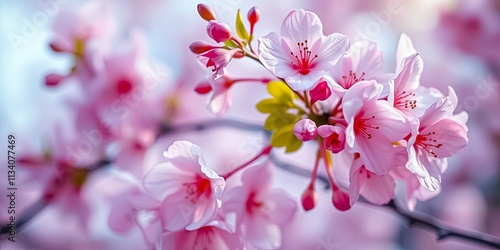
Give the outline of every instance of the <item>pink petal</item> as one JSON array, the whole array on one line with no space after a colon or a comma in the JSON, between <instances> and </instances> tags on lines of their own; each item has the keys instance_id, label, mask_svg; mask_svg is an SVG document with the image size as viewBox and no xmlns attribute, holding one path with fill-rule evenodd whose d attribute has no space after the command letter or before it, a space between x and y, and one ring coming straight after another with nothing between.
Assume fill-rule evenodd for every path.
<instances>
[{"instance_id":1,"label":"pink petal","mask_svg":"<svg viewBox=\"0 0 500 250\"><path fill-rule=\"evenodd\" d=\"M271 33L267 35L259 38L259 58L266 68L270 70L275 76L283 78L292 75L296 73L294 69L290 66L290 62L291 58L289 45L276 33Z\"/></svg>"},{"instance_id":2,"label":"pink petal","mask_svg":"<svg viewBox=\"0 0 500 250\"><path fill-rule=\"evenodd\" d=\"M280 189L273 189L262 198L265 205L264 211L268 220L269 221L278 225L282 226L291 221L297 209L297 204L295 200L291 198L289 194L285 191Z\"/></svg>"},{"instance_id":3,"label":"pink petal","mask_svg":"<svg viewBox=\"0 0 500 250\"><path fill-rule=\"evenodd\" d=\"M395 181L391 176L387 174L382 176L371 173L369 178L366 179L363 188L362 186L361 195L369 201L374 204L381 205L386 204L394 197Z\"/></svg>"},{"instance_id":4,"label":"pink petal","mask_svg":"<svg viewBox=\"0 0 500 250\"><path fill-rule=\"evenodd\" d=\"M380 175L383 175L389 172L392 167L395 156L395 151L390 140L381 135L377 133L373 133L371 139L365 139L360 135L356 137L356 144L355 148L359 151L362 161L364 164L366 169Z\"/></svg>"},{"instance_id":5,"label":"pink petal","mask_svg":"<svg viewBox=\"0 0 500 250\"><path fill-rule=\"evenodd\" d=\"M312 44L323 36L323 27L320 19L315 13L298 9L290 12L284 20L281 27L281 35L295 44L295 43L299 42L303 42L306 40Z\"/></svg>"},{"instance_id":6,"label":"pink petal","mask_svg":"<svg viewBox=\"0 0 500 250\"><path fill-rule=\"evenodd\" d=\"M175 166L170 162L166 162L155 166L147 173L144 179L144 186L146 190L159 200L163 200L167 196L172 194L178 190L182 188L182 183L189 183L195 181L195 173L187 172L180 169Z\"/></svg>"},{"instance_id":7,"label":"pink petal","mask_svg":"<svg viewBox=\"0 0 500 250\"><path fill-rule=\"evenodd\" d=\"M368 121L370 125L378 127L378 129L374 130L370 130L374 133L380 133L390 140L391 142L395 142L401 140L409 134L411 130L410 125L406 117L398 110L394 108L386 101L382 100L379 100L374 102L369 105L365 105L364 110L364 114L363 118L376 117Z\"/></svg>"},{"instance_id":8,"label":"pink petal","mask_svg":"<svg viewBox=\"0 0 500 250\"><path fill-rule=\"evenodd\" d=\"M397 49L396 54L397 69L398 68L400 68L400 65L404 58L408 57L413 54L417 53L410 38L404 33L402 33L399 40Z\"/></svg>"},{"instance_id":9,"label":"pink petal","mask_svg":"<svg viewBox=\"0 0 500 250\"><path fill-rule=\"evenodd\" d=\"M195 172L200 172L200 166L205 166L201 148L197 145L189 141L179 140L181 141L175 141L163 154L165 158L169 161L177 168L187 171L197 173Z\"/></svg>"},{"instance_id":10,"label":"pink petal","mask_svg":"<svg viewBox=\"0 0 500 250\"><path fill-rule=\"evenodd\" d=\"M396 98L404 94L403 93L405 90L405 94L415 92L419 86L420 82L420 77L423 71L423 61L420 55L418 53L406 58L404 58L400 69L398 69L398 74L394 81L395 92Z\"/></svg>"},{"instance_id":11,"label":"pink petal","mask_svg":"<svg viewBox=\"0 0 500 250\"><path fill-rule=\"evenodd\" d=\"M245 238L254 248L259 249L278 249L281 245L282 239L282 235L279 226L269 222L262 217L256 217L246 221L244 226L245 232Z\"/></svg>"},{"instance_id":12,"label":"pink petal","mask_svg":"<svg viewBox=\"0 0 500 250\"><path fill-rule=\"evenodd\" d=\"M319 61L315 67L321 68L322 69L329 70L336 65L339 60L346 54L349 49L349 40L347 36L339 33L334 33L322 38L321 43L319 47L319 51L317 52L313 50L316 55L317 53Z\"/></svg>"},{"instance_id":13,"label":"pink petal","mask_svg":"<svg viewBox=\"0 0 500 250\"><path fill-rule=\"evenodd\" d=\"M429 137L437 142L430 144L442 144L440 148L432 147L431 148L437 156L439 158L444 158L449 157L457 153L459 150L467 145L468 141L466 128L461 124L449 118L445 118L426 128L419 133L423 135L430 133L435 133L435 135Z\"/></svg>"},{"instance_id":14,"label":"pink petal","mask_svg":"<svg viewBox=\"0 0 500 250\"><path fill-rule=\"evenodd\" d=\"M227 113L228 110L232 103L231 93L229 89L225 89L227 90L215 91L209 101L208 105L210 112L211 112L216 115L221 116Z\"/></svg>"}]
</instances>

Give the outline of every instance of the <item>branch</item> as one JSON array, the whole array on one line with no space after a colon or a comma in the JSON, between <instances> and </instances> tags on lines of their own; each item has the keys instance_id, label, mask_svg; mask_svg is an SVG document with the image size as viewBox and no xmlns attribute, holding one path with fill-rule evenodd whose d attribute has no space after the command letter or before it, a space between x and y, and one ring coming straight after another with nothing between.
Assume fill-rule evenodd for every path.
<instances>
[{"instance_id":1,"label":"branch","mask_svg":"<svg viewBox=\"0 0 500 250\"><path fill-rule=\"evenodd\" d=\"M398 206L394 200L391 200L385 207L389 208L394 211L406 220L409 224L409 226L419 226L423 228L427 228L436 232L437 240L441 240L454 237L489 246L500 249L500 239L494 236L478 232L474 232L456 229L446 225L445 223L429 215L418 212L413 212L411 213Z\"/></svg>"},{"instance_id":2,"label":"branch","mask_svg":"<svg viewBox=\"0 0 500 250\"><path fill-rule=\"evenodd\" d=\"M417 211L410 213L396 205L396 201L392 200L384 207L389 208L408 221L409 226L419 226L430 229L436 232L437 236L437 240L442 240L446 238L458 238L472 242L489 246L500 249L500 239L491 235L478 232L464 231L448 226L443 222L429 215ZM311 171L293 164L285 162L279 159L271 153L270 160L277 166L287 171L309 178ZM330 187L328 180L325 176L318 175L319 180L325 183L325 189L331 188ZM360 197L360 201L370 205L380 207L380 206L368 202Z\"/></svg>"}]
</instances>

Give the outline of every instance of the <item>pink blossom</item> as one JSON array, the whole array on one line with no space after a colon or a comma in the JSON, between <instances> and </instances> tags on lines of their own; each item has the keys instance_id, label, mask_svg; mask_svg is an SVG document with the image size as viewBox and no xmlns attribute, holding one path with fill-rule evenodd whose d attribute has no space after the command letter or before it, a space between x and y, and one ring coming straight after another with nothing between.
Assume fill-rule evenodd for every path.
<instances>
[{"instance_id":1,"label":"pink blossom","mask_svg":"<svg viewBox=\"0 0 500 250\"><path fill-rule=\"evenodd\" d=\"M198 93L205 94L211 93L210 97L207 102L207 106L210 112L216 115L221 116L227 113L232 103L231 92L231 87L234 82L227 74L216 80L209 78L201 82L197 85L195 89Z\"/></svg>"},{"instance_id":2,"label":"pink blossom","mask_svg":"<svg viewBox=\"0 0 500 250\"><path fill-rule=\"evenodd\" d=\"M331 83L333 91L335 91L339 96L343 96L345 92L355 84L361 81L368 80L375 80L380 83L384 83L389 77L383 73L383 63L382 52L377 47L376 43L365 40L361 40L351 45L348 53L343 57L339 61L330 71L332 78L326 77L324 78Z\"/></svg>"},{"instance_id":3,"label":"pink blossom","mask_svg":"<svg viewBox=\"0 0 500 250\"><path fill-rule=\"evenodd\" d=\"M345 93L343 101L343 113L348 125L346 129L346 143L351 153L358 152L366 169L380 175L384 175L389 171L393 164L395 154L392 143L400 140L407 136L410 132L409 124L403 114L399 111L390 106L388 102L384 100L378 100L383 87L374 81L364 81L353 86Z\"/></svg>"},{"instance_id":4,"label":"pink blossom","mask_svg":"<svg viewBox=\"0 0 500 250\"><path fill-rule=\"evenodd\" d=\"M351 206L356 201L357 201L360 194L367 200L372 203L379 205L387 204L394 196L395 182L393 178L388 174L382 175L378 175L366 169L363 165L355 167L354 163L350 170L350 183L349 190Z\"/></svg>"},{"instance_id":5,"label":"pink blossom","mask_svg":"<svg viewBox=\"0 0 500 250\"><path fill-rule=\"evenodd\" d=\"M311 105L312 105L318 101L324 101L326 100L331 96L332 92L330 85L327 80L322 77L318 82L314 88L309 92L310 96L310 101Z\"/></svg>"},{"instance_id":6,"label":"pink blossom","mask_svg":"<svg viewBox=\"0 0 500 250\"><path fill-rule=\"evenodd\" d=\"M208 24L206 29L208 36L218 43L227 41L228 40L232 37L232 33L230 27L225 23L221 21L215 20L210 20Z\"/></svg>"},{"instance_id":7,"label":"pink blossom","mask_svg":"<svg viewBox=\"0 0 500 250\"><path fill-rule=\"evenodd\" d=\"M349 45L349 41L346 36L338 33L334 33L328 36L323 36L323 26L320 19L315 13L300 9L291 11L282 23L281 32L281 36L273 32L263 37L259 38L259 56L260 60L265 66L269 70L276 76L284 79L291 88L298 91L311 89L314 85L325 72L335 65L340 58L347 52Z\"/></svg>"},{"instance_id":8,"label":"pink blossom","mask_svg":"<svg viewBox=\"0 0 500 250\"><path fill-rule=\"evenodd\" d=\"M315 139L317 135L317 128L315 122L309 119L302 119L295 124L293 131L294 135L300 140L303 141L307 141Z\"/></svg>"},{"instance_id":9,"label":"pink blossom","mask_svg":"<svg viewBox=\"0 0 500 250\"><path fill-rule=\"evenodd\" d=\"M201 18L202 17L204 20L209 21L217 19L212 9L207 6L207 5L199 3L197 7L197 10Z\"/></svg>"},{"instance_id":10,"label":"pink blossom","mask_svg":"<svg viewBox=\"0 0 500 250\"><path fill-rule=\"evenodd\" d=\"M237 219L237 223L242 226L243 236L252 246L258 249L275 249L280 247L282 236L280 227L284 225L291 220L296 210L296 204L294 200L290 198L285 191L271 188L271 175L270 168L265 164L246 169L242 176L242 185L229 190L224 197L224 201L223 210L226 217L235 214Z\"/></svg>"},{"instance_id":11,"label":"pink blossom","mask_svg":"<svg viewBox=\"0 0 500 250\"><path fill-rule=\"evenodd\" d=\"M411 172L416 174L422 186L432 191L437 189L441 180L441 173L446 169L446 161L442 160L451 156L467 145L468 141L467 134L467 126L452 115L456 105L451 97L446 97L437 101L426 110L423 116L412 121L412 134L408 141L408 162L406 166Z\"/></svg>"},{"instance_id":12,"label":"pink blossom","mask_svg":"<svg viewBox=\"0 0 500 250\"><path fill-rule=\"evenodd\" d=\"M197 58L202 64L208 68L213 67L212 72L213 70L213 79L216 80L223 76L225 67L229 64L233 57L239 53L241 53L241 49L233 49L229 50L224 48L214 48L198 55Z\"/></svg>"},{"instance_id":13,"label":"pink blossom","mask_svg":"<svg viewBox=\"0 0 500 250\"><path fill-rule=\"evenodd\" d=\"M195 250L216 249L244 249L243 246L240 234L229 232L225 226L217 221L213 221L208 225L192 231L184 230L173 232L167 232L162 235L160 243L157 249L161 250L178 249L191 249Z\"/></svg>"},{"instance_id":14,"label":"pink blossom","mask_svg":"<svg viewBox=\"0 0 500 250\"><path fill-rule=\"evenodd\" d=\"M325 125L323 125L318 128L318 134L325 139L323 141L323 147L324 145L325 149L329 150L333 153L338 153L344 149L345 145L345 129L339 126Z\"/></svg>"},{"instance_id":15,"label":"pink blossom","mask_svg":"<svg viewBox=\"0 0 500 250\"><path fill-rule=\"evenodd\" d=\"M163 201L159 209L162 224L164 229L172 231L184 229L191 230L197 229L209 222L212 217L220 206L220 197L225 185L224 179L211 169L205 166L201 150L197 145L187 141L175 141L164 154L167 161L153 167L144 179L144 185L146 189L158 199Z\"/></svg>"},{"instance_id":16,"label":"pink blossom","mask_svg":"<svg viewBox=\"0 0 500 250\"><path fill-rule=\"evenodd\" d=\"M55 18L53 29L55 35L51 42L51 47L56 51L62 51L76 54L80 54L84 48L79 46L88 46L88 42L94 39L108 39L113 32L114 28L114 23L108 10L107 9L106 5L98 1L89 1L84 4L75 8L67 9L69 8L62 9Z\"/></svg>"}]
</instances>

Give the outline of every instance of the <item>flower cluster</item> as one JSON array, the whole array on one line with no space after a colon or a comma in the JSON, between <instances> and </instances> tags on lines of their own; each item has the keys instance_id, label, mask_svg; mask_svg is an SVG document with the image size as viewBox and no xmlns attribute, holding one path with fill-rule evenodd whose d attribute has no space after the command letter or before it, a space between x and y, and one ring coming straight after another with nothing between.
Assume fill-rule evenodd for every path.
<instances>
[{"instance_id":1,"label":"flower cluster","mask_svg":"<svg viewBox=\"0 0 500 250\"><path fill-rule=\"evenodd\" d=\"M128 232L134 225L138 226L143 232L147 242L158 249L243 249L243 245L250 245L258 249L277 249L281 244L281 228L293 217L297 204L284 190L272 188L272 170L265 162L247 168L241 176L241 185L233 185L228 188L225 180L231 178L238 169L221 176L206 165L200 147L188 141L176 141L164 153L165 161L152 168L142 182L127 182L125 190L112 197L112 209L109 219L109 224L114 231L122 233ZM265 148L259 156L241 167L245 167L258 158L269 153L270 148Z\"/></svg>"},{"instance_id":2,"label":"flower cluster","mask_svg":"<svg viewBox=\"0 0 500 250\"><path fill-rule=\"evenodd\" d=\"M413 209L417 200L424 200L438 194L442 174L447 166L447 159L467 144L467 113L454 114L458 99L450 86L447 97L436 89L420 86L420 79L423 69L423 59L407 35L401 34L395 57L397 65L393 72L385 72L382 55L375 42L364 40L350 42L347 36L337 33L324 35L321 19L314 13L300 9L291 11L282 23L280 35L273 32L258 39L258 50L254 51L251 44L254 34L248 34L242 24L238 12L236 29L240 39L233 36L229 26L219 21L210 20L207 29L207 34L217 42L225 42L224 46L212 46L204 42L195 42L190 48L207 67L213 67L214 79L225 79L210 85L216 96L222 85L227 93L234 81L230 76L224 74L224 68L233 58L248 57L260 62L276 79L263 78L272 97L261 101L256 105L259 111L269 115L263 127L272 132L271 143L272 147L285 147L287 152L297 151L305 141L314 141L319 146L310 184L303 193L302 204L305 210L313 209L318 199L314 188L319 166L323 161L333 192L332 201L337 210L347 210L362 196L371 203L386 204L395 196L396 181L404 183L406 191L405 199L409 208ZM225 111L230 103L228 96ZM196 91L203 89L200 83ZM206 49L200 54L202 47Z\"/></svg>"}]
</instances>

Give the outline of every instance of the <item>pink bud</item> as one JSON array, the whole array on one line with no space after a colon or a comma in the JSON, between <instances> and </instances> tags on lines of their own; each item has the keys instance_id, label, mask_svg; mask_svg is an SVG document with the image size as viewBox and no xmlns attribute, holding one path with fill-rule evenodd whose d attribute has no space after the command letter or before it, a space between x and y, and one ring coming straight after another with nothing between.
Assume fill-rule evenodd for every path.
<instances>
[{"instance_id":1,"label":"pink bud","mask_svg":"<svg viewBox=\"0 0 500 250\"><path fill-rule=\"evenodd\" d=\"M351 207L350 203L349 196L346 192L341 191L340 189L336 189L333 193L332 198L333 205L339 210L342 211L346 211L350 209Z\"/></svg>"},{"instance_id":2,"label":"pink bud","mask_svg":"<svg viewBox=\"0 0 500 250\"><path fill-rule=\"evenodd\" d=\"M338 153L344 149L345 145L345 129L339 126L326 125L322 125L317 129L317 133L322 137L324 138L324 145L325 149L329 150L333 153Z\"/></svg>"},{"instance_id":3,"label":"pink bud","mask_svg":"<svg viewBox=\"0 0 500 250\"><path fill-rule=\"evenodd\" d=\"M318 197L317 198L317 194L314 189L313 185L309 185L308 189L306 189L302 195L301 202L302 200L302 205L305 211L308 211L312 209L316 206Z\"/></svg>"},{"instance_id":4,"label":"pink bud","mask_svg":"<svg viewBox=\"0 0 500 250\"><path fill-rule=\"evenodd\" d=\"M203 95L208 93L212 91L212 88L209 82L207 81L202 81L196 85L194 90L199 94Z\"/></svg>"},{"instance_id":5,"label":"pink bud","mask_svg":"<svg viewBox=\"0 0 500 250\"><path fill-rule=\"evenodd\" d=\"M260 17L260 12L257 7L254 6L248 11L247 18L250 24L253 25L259 21Z\"/></svg>"},{"instance_id":6,"label":"pink bud","mask_svg":"<svg viewBox=\"0 0 500 250\"><path fill-rule=\"evenodd\" d=\"M48 86L55 86L59 85L59 84L62 80L66 78L66 76L62 76L57 74L50 74L45 77L45 84Z\"/></svg>"},{"instance_id":7,"label":"pink bud","mask_svg":"<svg viewBox=\"0 0 500 250\"><path fill-rule=\"evenodd\" d=\"M205 52L214 48L219 48L215 46L213 46L204 41L195 41L197 42L193 42L189 47L192 52L196 54L200 54Z\"/></svg>"},{"instance_id":8,"label":"pink bud","mask_svg":"<svg viewBox=\"0 0 500 250\"><path fill-rule=\"evenodd\" d=\"M200 16L201 17L205 20L208 21L215 20L216 18L214 13L207 5L203 4L198 4L197 9Z\"/></svg>"},{"instance_id":9,"label":"pink bud","mask_svg":"<svg viewBox=\"0 0 500 250\"><path fill-rule=\"evenodd\" d=\"M322 78L316 85L314 89L310 90L311 104L313 104L318 101L323 101L327 99L331 96L332 92L330 87L328 83L325 79Z\"/></svg>"},{"instance_id":10,"label":"pink bud","mask_svg":"<svg viewBox=\"0 0 500 250\"><path fill-rule=\"evenodd\" d=\"M209 23L207 26L207 34L214 40L219 43L224 42L228 40L232 37L232 33L230 27L226 24L223 22L216 20L211 20L213 21L209 21Z\"/></svg>"},{"instance_id":11,"label":"pink bud","mask_svg":"<svg viewBox=\"0 0 500 250\"><path fill-rule=\"evenodd\" d=\"M317 127L314 121L313 121L309 119L302 119L295 124L293 131L294 135L300 140L303 141L307 141L315 139L317 135Z\"/></svg>"}]
</instances>

